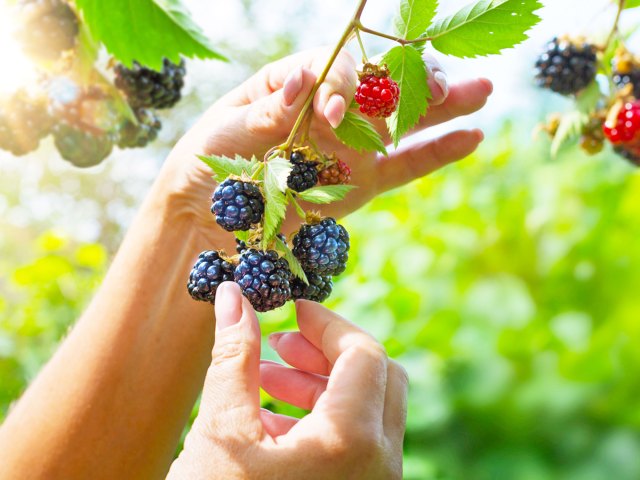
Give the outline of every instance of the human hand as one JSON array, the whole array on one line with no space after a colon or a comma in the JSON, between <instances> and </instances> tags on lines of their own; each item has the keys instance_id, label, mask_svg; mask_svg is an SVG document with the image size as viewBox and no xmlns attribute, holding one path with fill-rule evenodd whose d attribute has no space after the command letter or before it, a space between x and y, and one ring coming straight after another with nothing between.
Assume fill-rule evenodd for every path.
<instances>
[{"instance_id":1,"label":"human hand","mask_svg":"<svg viewBox=\"0 0 640 480\"><path fill-rule=\"evenodd\" d=\"M216 339L212 354L212 362L206 377L199 413L185 441L184 449L171 467L168 479L279 479L377 479L392 480L402 478L402 447L406 416L407 377L402 367L388 358L382 346L366 333L320 305L305 300L296 303L300 332L279 334L272 338L276 350L293 369L269 362L260 363L260 332L255 313L236 285L229 282L219 286L216 305ZM300 420L259 409L259 383L274 396L295 405L313 410Z\"/></svg>"},{"instance_id":2,"label":"human hand","mask_svg":"<svg viewBox=\"0 0 640 480\"><path fill-rule=\"evenodd\" d=\"M241 155L248 158L255 154L260 160L268 149L282 143L288 135L330 52L325 48L300 53L265 66L259 72L214 104L174 148L161 175L173 197L179 199L179 209L195 220L196 225L205 227L201 231L209 233L217 231L213 217L202 204L207 202L213 189L210 171L196 158L196 154ZM321 149L329 153L334 152L352 168L352 184L360 187L350 193L346 201L323 207L323 214L338 217L357 209L376 195L427 174L449 163L465 157L475 150L483 137L479 130L453 132L438 138L399 149L387 157L374 153L361 154L346 147L335 138L330 126L339 124L354 94L357 81L356 66L352 57L343 50L338 57L325 82L314 97L314 119L311 134ZM491 82L485 79L470 80L448 87L435 80L435 71L441 80L444 75L431 56L427 57L431 72L429 80L433 98L427 115L421 119L414 132L476 111L484 105L492 90ZM388 143L389 141L383 121L373 122Z\"/></svg>"}]
</instances>

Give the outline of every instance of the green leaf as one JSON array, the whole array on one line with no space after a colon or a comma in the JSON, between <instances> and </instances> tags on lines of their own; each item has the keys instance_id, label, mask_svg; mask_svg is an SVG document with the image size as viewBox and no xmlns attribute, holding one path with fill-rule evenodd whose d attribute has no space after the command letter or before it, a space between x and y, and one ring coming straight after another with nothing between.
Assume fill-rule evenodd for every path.
<instances>
[{"instance_id":1,"label":"green leaf","mask_svg":"<svg viewBox=\"0 0 640 480\"><path fill-rule=\"evenodd\" d=\"M291 271L294 275L302 280L305 284L309 284L307 277L299 262L287 244L280 239L281 238L276 237L276 249L283 254L284 259L288 262Z\"/></svg>"},{"instance_id":2,"label":"green leaf","mask_svg":"<svg viewBox=\"0 0 640 480\"><path fill-rule=\"evenodd\" d=\"M353 111L347 111L343 120L339 126L334 131L335 135L342 143L359 152L368 151L377 151L386 155L387 152L382 138L371 123Z\"/></svg>"},{"instance_id":3,"label":"green leaf","mask_svg":"<svg viewBox=\"0 0 640 480\"><path fill-rule=\"evenodd\" d=\"M467 6L451 16L435 21L427 31L427 35L430 39L434 48L445 54L472 58L479 56L499 53L504 49L510 48L524 41L527 37L526 32L541 20L534 12L542 7L540 0L480 0L475 3Z\"/></svg>"},{"instance_id":4,"label":"green leaf","mask_svg":"<svg viewBox=\"0 0 640 480\"><path fill-rule=\"evenodd\" d=\"M287 187L287 180L292 168L291 162L283 158L277 158L268 162L265 166L265 178L263 186L265 197L265 210L262 241L263 248L266 248L278 232L286 214L287 199L285 194Z\"/></svg>"},{"instance_id":5,"label":"green leaf","mask_svg":"<svg viewBox=\"0 0 640 480\"><path fill-rule=\"evenodd\" d=\"M107 51L128 67L134 60L153 69L160 70L165 57L176 63L180 61L180 56L226 60L223 56L216 52L210 42L204 35L180 0L75 0L94 38L105 45Z\"/></svg>"},{"instance_id":6,"label":"green leaf","mask_svg":"<svg viewBox=\"0 0 640 480\"><path fill-rule=\"evenodd\" d=\"M572 111L562 116L561 120L551 145L551 154L554 158L563 146L568 142L578 137L581 133L583 128L587 123L589 119L588 115L578 111Z\"/></svg>"},{"instance_id":7,"label":"green leaf","mask_svg":"<svg viewBox=\"0 0 640 480\"><path fill-rule=\"evenodd\" d=\"M347 193L357 187L350 185L330 185L326 186L321 186L312 188L296 194L300 199L311 203L320 204L327 204L344 199Z\"/></svg>"},{"instance_id":8,"label":"green leaf","mask_svg":"<svg viewBox=\"0 0 640 480\"><path fill-rule=\"evenodd\" d=\"M433 19L437 10L438 0L402 0L400 6L400 14L395 20L394 24L397 35L402 38L409 40L415 39L423 35Z\"/></svg>"},{"instance_id":9,"label":"green leaf","mask_svg":"<svg viewBox=\"0 0 640 480\"><path fill-rule=\"evenodd\" d=\"M597 109L599 101L602 97L599 84L595 79L583 90L576 95L576 109L581 112L587 114L591 114Z\"/></svg>"},{"instance_id":10,"label":"green leaf","mask_svg":"<svg viewBox=\"0 0 640 480\"><path fill-rule=\"evenodd\" d=\"M628 0L625 2L624 9L626 9L635 8L640 6L640 0Z\"/></svg>"},{"instance_id":11,"label":"green leaf","mask_svg":"<svg viewBox=\"0 0 640 480\"><path fill-rule=\"evenodd\" d=\"M426 112L431 94L427 81L427 70L420 52L412 46L398 46L391 49L383 56L382 63L386 63L390 71L390 75L398 84L401 92L397 109L387 120L387 125L395 146L397 146L402 136L410 130Z\"/></svg>"},{"instance_id":12,"label":"green leaf","mask_svg":"<svg viewBox=\"0 0 640 480\"><path fill-rule=\"evenodd\" d=\"M221 182L231 175L240 176L244 174L250 176L255 172L259 165L259 163L255 157L250 161L238 156L236 156L235 160L224 156L217 156L213 155L207 156L198 155L198 158L210 167L214 173L214 178L216 181Z\"/></svg>"},{"instance_id":13,"label":"green leaf","mask_svg":"<svg viewBox=\"0 0 640 480\"><path fill-rule=\"evenodd\" d=\"M237 239L238 239L245 242L248 241L250 233L248 229L247 231L235 231L234 233Z\"/></svg>"}]
</instances>

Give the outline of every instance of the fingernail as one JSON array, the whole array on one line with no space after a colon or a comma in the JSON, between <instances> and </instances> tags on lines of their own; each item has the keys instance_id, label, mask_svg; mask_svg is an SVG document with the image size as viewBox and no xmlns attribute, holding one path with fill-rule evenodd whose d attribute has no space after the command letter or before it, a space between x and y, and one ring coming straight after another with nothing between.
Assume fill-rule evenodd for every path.
<instances>
[{"instance_id":1,"label":"fingernail","mask_svg":"<svg viewBox=\"0 0 640 480\"><path fill-rule=\"evenodd\" d=\"M285 106L291 106L296 99L302 88L303 83L302 74L302 68L299 67L294 70L290 72L284 82L283 89L283 99Z\"/></svg>"},{"instance_id":2,"label":"fingernail","mask_svg":"<svg viewBox=\"0 0 640 480\"><path fill-rule=\"evenodd\" d=\"M268 336L268 342L272 349L277 350L277 345L284 333L274 333Z\"/></svg>"},{"instance_id":3,"label":"fingernail","mask_svg":"<svg viewBox=\"0 0 640 480\"><path fill-rule=\"evenodd\" d=\"M442 92L443 98L447 97L449 93L448 79L445 73L441 71L436 71L434 74L434 80L440 88Z\"/></svg>"},{"instance_id":4,"label":"fingernail","mask_svg":"<svg viewBox=\"0 0 640 480\"><path fill-rule=\"evenodd\" d=\"M215 309L216 317L216 331L220 331L239 322L242 316L242 295L238 285L233 282L224 282L217 288Z\"/></svg>"},{"instance_id":5,"label":"fingernail","mask_svg":"<svg viewBox=\"0 0 640 480\"><path fill-rule=\"evenodd\" d=\"M324 112L325 117L329 123L334 129L338 127L342 121L345 115L346 111L346 103L344 99L341 95L337 94L333 94L328 101L325 107Z\"/></svg>"},{"instance_id":6,"label":"fingernail","mask_svg":"<svg viewBox=\"0 0 640 480\"><path fill-rule=\"evenodd\" d=\"M272 361L268 360L261 359L260 361L260 365L281 367L285 367L283 365L277 362Z\"/></svg>"}]
</instances>

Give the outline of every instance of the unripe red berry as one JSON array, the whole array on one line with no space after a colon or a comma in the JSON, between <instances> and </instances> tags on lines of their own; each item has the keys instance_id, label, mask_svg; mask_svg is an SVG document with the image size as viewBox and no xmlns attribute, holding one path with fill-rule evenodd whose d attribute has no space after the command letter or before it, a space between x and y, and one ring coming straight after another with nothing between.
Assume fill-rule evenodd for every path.
<instances>
[{"instance_id":1,"label":"unripe red berry","mask_svg":"<svg viewBox=\"0 0 640 480\"><path fill-rule=\"evenodd\" d=\"M603 126L603 132L612 144L630 143L639 140L640 128L640 101L626 102L614 119L608 119Z\"/></svg>"},{"instance_id":2,"label":"unripe red berry","mask_svg":"<svg viewBox=\"0 0 640 480\"><path fill-rule=\"evenodd\" d=\"M364 72L360 77L360 81L355 96L356 101L360 106L360 111L370 117L379 118L385 118L390 116L396 109L399 101L400 91L397 83L388 76L388 70L384 67L367 64Z\"/></svg>"}]
</instances>

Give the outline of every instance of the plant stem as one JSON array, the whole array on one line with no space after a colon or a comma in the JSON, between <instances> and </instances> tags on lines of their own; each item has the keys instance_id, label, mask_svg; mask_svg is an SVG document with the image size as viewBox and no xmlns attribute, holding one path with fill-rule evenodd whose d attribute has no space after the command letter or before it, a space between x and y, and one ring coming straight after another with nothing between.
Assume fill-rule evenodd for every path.
<instances>
[{"instance_id":1,"label":"plant stem","mask_svg":"<svg viewBox=\"0 0 640 480\"><path fill-rule=\"evenodd\" d=\"M302 219L306 219L306 213L299 204L290 190L287 190L287 196L294 207L296 211L296 212Z\"/></svg>"},{"instance_id":2,"label":"plant stem","mask_svg":"<svg viewBox=\"0 0 640 480\"><path fill-rule=\"evenodd\" d=\"M358 19L355 26L357 31L359 31L383 38L394 41L402 45L415 44L419 43L423 43L429 40L427 37L423 37L409 40L398 37L374 30L373 30L362 25L362 24Z\"/></svg>"},{"instance_id":3,"label":"plant stem","mask_svg":"<svg viewBox=\"0 0 640 480\"><path fill-rule=\"evenodd\" d=\"M605 50L609 46L618 31L619 27L619 23L626 1L627 0L618 0L618 8L617 12L612 29L609 35L605 44Z\"/></svg>"},{"instance_id":4,"label":"plant stem","mask_svg":"<svg viewBox=\"0 0 640 480\"><path fill-rule=\"evenodd\" d=\"M360 18L368 0L360 0L358 6L354 15L345 29L322 72L315 82L314 86L307 99L285 143L278 147L279 150L286 150L292 147L295 136L303 121L305 116L312 104L315 95L326 78L338 55L349 39L360 22Z\"/></svg>"},{"instance_id":5,"label":"plant stem","mask_svg":"<svg viewBox=\"0 0 640 480\"><path fill-rule=\"evenodd\" d=\"M356 27L355 31L355 34L362 53L362 59L363 63L368 63L368 58L366 52L360 33L360 29Z\"/></svg>"}]
</instances>

